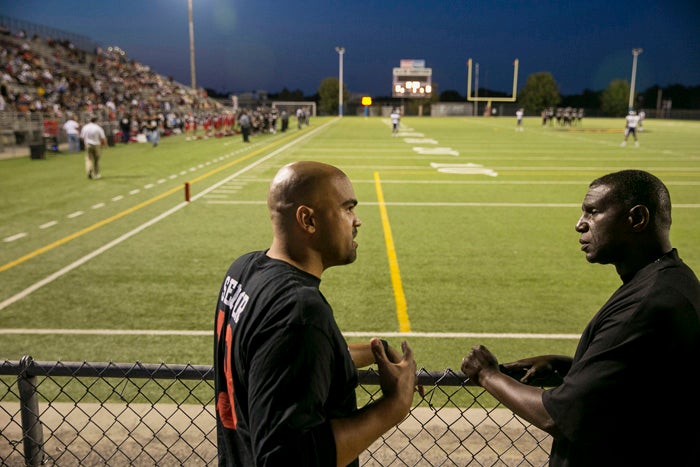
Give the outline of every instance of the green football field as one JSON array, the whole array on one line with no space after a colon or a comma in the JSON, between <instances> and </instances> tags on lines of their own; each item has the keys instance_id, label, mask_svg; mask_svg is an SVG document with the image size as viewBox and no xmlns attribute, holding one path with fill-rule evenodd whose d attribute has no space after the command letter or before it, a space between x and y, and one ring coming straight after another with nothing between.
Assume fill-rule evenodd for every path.
<instances>
[{"instance_id":1,"label":"green football field","mask_svg":"<svg viewBox=\"0 0 700 467\"><path fill-rule=\"evenodd\" d=\"M589 181L604 174L627 168L647 169L667 183L674 205L671 239L681 256L696 272L700 271L700 122L648 120L639 134L640 146L620 147L624 119L586 119L575 128L542 127L538 118L525 118L524 131L516 131L514 118L402 118L400 135L393 137L387 117L312 118L310 126L272 135L256 135L245 145L239 136L186 141L183 135L164 137L158 147L142 144L118 145L103 149L101 180L87 180L82 154L48 154L46 160L23 158L0 161L0 360L17 360L26 354L43 361L134 362L180 364L211 364L214 308L220 283L230 262L241 253L270 246L271 233L265 200L268 183L279 167L294 160L319 160L341 167L354 182L360 219L358 260L351 265L327 270L320 287L333 307L340 327L351 342L384 335L395 347L405 338L414 349L419 368L431 370L458 369L463 355L476 343L487 344L502 361L543 353L573 353L580 331L620 283L612 266L587 264L574 229ZM185 183L190 185L190 200L185 202Z\"/></svg>"}]
</instances>

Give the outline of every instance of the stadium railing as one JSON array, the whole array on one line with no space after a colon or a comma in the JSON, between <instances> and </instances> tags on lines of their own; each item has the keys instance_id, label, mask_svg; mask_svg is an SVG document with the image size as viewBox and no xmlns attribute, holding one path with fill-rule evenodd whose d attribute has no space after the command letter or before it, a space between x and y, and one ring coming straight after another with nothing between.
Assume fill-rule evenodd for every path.
<instances>
[{"instance_id":1,"label":"stadium railing","mask_svg":"<svg viewBox=\"0 0 700 467\"><path fill-rule=\"evenodd\" d=\"M59 128L57 137L58 143L63 149L67 148L67 136L62 126L66 119L65 115L57 117L50 112L25 112L3 111L0 114L0 159L33 155L33 151L39 146L48 151L52 149L48 141L44 136L44 122L53 119L58 120ZM98 117L98 123L105 131L108 140L113 139L115 134L119 129L118 121L109 117L109 109L103 108L90 112L86 111L70 112L79 123L83 124L89 121L90 117L94 115ZM190 108L186 106L173 106L172 111L183 117Z\"/></svg>"},{"instance_id":2,"label":"stadium railing","mask_svg":"<svg viewBox=\"0 0 700 467\"><path fill-rule=\"evenodd\" d=\"M25 34L25 40L29 40L35 35L45 38L50 37L58 41L69 41L76 47L88 51L93 50L98 45L95 41L86 36L59 29L6 16L0 14L0 25L2 28L2 33L7 35L16 34L22 30Z\"/></svg>"},{"instance_id":3,"label":"stadium railing","mask_svg":"<svg viewBox=\"0 0 700 467\"><path fill-rule=\"evenodd\" d=\"M0 465L213 465L217 464L214 406L213 371L211 366L133 363L39 362L27 356L18 361L4 361L0 367ZM480 388L469 384L464 375L448 369L437 372L421 369L417 374L417 383L424 387L425 397L416 395L416 402L405 420L385 434L360 456L361 465L489 465L546 465L551 439L549 435L517 417L494 401ZM378 373L370 369L359 372L358 404L363 405L381 396Z\"/></svg>"}]
</instances>

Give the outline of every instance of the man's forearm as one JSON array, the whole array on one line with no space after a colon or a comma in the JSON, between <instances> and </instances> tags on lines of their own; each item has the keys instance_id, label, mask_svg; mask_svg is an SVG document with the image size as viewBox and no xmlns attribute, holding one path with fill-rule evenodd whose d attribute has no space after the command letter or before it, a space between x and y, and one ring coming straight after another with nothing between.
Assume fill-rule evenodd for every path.
<instances>
[{"instance_id":1,"label":"man's forearm","mask_svg":"<svg viewBox=\"0 0 700 467\"><path fill-rule=\"evenodd\" d=\"M375 441L392 427L401 422L406 415L401 404L394 401L390 398L383 397L362 409L351 417L335 419L330 421L335 440L338 466L345 466L355 459Z\"/></svg>"},{"instance_id":2,"label":"man's forearm","mask_svg":"<svg viewBox=\"0 0 700 467\"><path fill-rule=\"evenodd\" d=\"M530 386L522 383L498 371L479 374L479 384L500 402L516 414L539 428L549 433L554 429L554 421L546 410L542 401L542 397L543 389L535 386Z\"/></svg>"}]
</instances>

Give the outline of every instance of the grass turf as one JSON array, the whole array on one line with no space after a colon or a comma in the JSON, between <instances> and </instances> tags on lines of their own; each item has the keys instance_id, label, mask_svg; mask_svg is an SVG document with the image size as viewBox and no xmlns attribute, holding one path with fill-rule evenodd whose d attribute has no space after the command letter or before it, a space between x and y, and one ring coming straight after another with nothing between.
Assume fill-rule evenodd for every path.
<instances>
[{"instance_id":1,"label":"grass turf","mask_svg":"<svg viewBox=\"0 0 700 467\"><path fill-rule=\"evenodd\" d=\"M431 370L458 369L462 357L473 344L486 343L502 361L543 353L573 353L576 339L466 336L461 333L578 334L619 283L613 267L587 264L579 248L574 227L588 183L602 174L626 168L648 169L667 183L674 204L672 240L684 260L697 271L700 266L700 122L648 120L639 136L641 146L621 148L623 120L587 119L574 128L542 127L537 118L525 118L524 132L515 132L515 118L402 118L402 135L393 138L388 118L313 118L310 127L282 134L254 136L248 146L238 136L186 142L183 135L163 138L157 148L144 144L118 145L103 149L101 181L86 179L82 154L49 154L45 160L11 159L0 161L0 356L12 361L29 354L36 360L143 362L211 364L214 307L220 282L231 260L249 250L266 248L272 240L265 202L267 184L281 164L307 158L339 165L354 181L360 219L358 260L352 265L327 270L320 288L333 306L340 326L351 341L366 340L368 335L400 331L384 231L390 227L411 332L432 334L408 336L419 366ZM165 331L165 335L69 334L70 330ZM184 183L190 181L192 201L184 202ZM386 220L380 215L380 195L386 204ZM194 331L192 336L170 334L166 331ZM17 329L37 329L42 333L17 333ZM397 347L402 337L391 337L389 341ZM443 171L430 164L443 164Z\"/></svg>"}]
</instances>

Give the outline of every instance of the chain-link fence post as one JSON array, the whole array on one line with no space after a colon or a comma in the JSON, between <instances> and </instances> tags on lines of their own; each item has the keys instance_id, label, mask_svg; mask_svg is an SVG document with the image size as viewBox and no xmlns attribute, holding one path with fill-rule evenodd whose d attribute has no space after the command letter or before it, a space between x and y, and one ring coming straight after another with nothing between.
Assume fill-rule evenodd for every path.
<instances>
[{"instance_id":1,"label":"chain-link fence post","mask_svg":"<svg viewBox=\"0 0 700 467\"><path fill-rule=\"evenodd\" d=\"M36 389L36 376L28 374L28 369L31 365L33 361L32 356L25 356L19 361L22 368L17 380L20 397L22 429L25 458L25 465L30 466L38 466L42 464L44 456L43 449L43 432L41 423L39 417L39 407Z\"/></svg>"}]
</instances>

